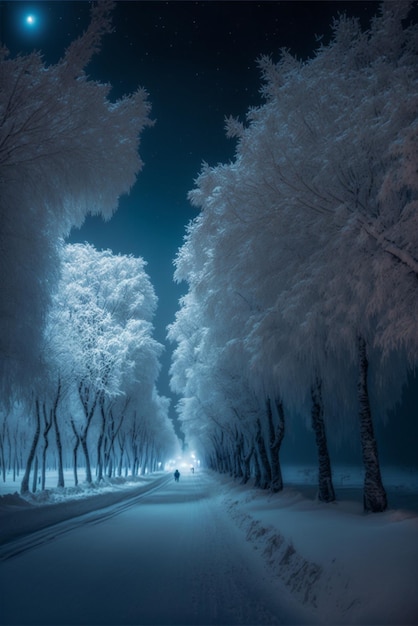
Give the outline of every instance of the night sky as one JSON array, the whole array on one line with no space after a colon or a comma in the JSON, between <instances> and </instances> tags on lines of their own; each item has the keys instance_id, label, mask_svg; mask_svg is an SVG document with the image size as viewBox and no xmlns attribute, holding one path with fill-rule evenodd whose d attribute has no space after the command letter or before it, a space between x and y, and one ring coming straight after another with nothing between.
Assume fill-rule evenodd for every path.
<instances>
[{"instance_id":1,"label":"night sky","mask_svg":"<svg viewBox=\"0 0 418 626\"><path fill-rule=\"evenodd\" d=\"M318 45L318 35L326 42L330 39L332 19L342 12L358 16L365 28L379 7L379 2L298 2L208 1L204 2L146 1L117 1L113 16L115 32L105 37L101 52L86 69L91 78L112 84L111 98L115 99L141 86L147 90L152 107L151 117L157 122L142 133L140 153L145 165L130 195L121 199L118 211L107 224L99 218L89 218L81 230L73 231L70 242L92 242L98 249L109 248L114 252L142 256L148 263L148 272L160 300L155 322L156 338L167 346L158 388L161 394L171 396L168 384L168 371L172 346L166 342L166 326L174 320L179 298L186 290L186 286L173 283L173 260L183 240L187 223L197 214L186 200L204 161L212 165L234 159L235 143L224 136L224 118L230 115L244 117L248 108L263 103L259 91L261 84L256 59L265 53L278 60L280 48L287 47L300 58L307 59ZM72 40L84 30L89 20L89 3L84 1L4 2L0 3L0 37L12 54L41 49L47 63L56 63ZM33 24L26 23L27 15L33 15Z\"/></svg>"}]
</instances>

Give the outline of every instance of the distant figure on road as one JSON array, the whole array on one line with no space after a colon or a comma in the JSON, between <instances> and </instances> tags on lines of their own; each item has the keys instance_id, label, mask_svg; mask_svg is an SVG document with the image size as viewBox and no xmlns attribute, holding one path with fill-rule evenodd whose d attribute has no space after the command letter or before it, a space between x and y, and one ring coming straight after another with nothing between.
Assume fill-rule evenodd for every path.
<instances>
[{"instance_id":1,"label":"distant figure on road","mask_svg":"<svg viewBox=\"0 0 418 626\"><path fill-rule=\"evenodd\" d=\"M194 475L194 467L191 467L191 471Z\"/></svg>"},{"instance_id":2,"label":"distant figure on road","mask_svg":"<svg viewBox=\"0 0 418 626\"><path fill-rule=\"evenodd\" d=\"M174 473L174 476L175 482L179 482L180 474L180 473L177 468Z\"/></svg>"}]
</instances>

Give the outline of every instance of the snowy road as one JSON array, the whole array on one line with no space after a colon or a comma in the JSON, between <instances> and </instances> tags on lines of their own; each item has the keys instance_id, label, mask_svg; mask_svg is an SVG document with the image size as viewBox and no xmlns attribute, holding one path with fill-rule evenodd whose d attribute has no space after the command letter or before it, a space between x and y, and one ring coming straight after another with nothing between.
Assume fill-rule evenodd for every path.
<instances>
[{"instance_id":1,"label":"snowy road","mask_svg":"<svg viewBox=\"0 0 418 626\"><path fill-rule=\"evenodd\" d=\"M87 523L87 518L79 518L67 532L57 535L58 525L46 536L44 530L43 543L0 563L0 624L106 625L110 624L173 625L245 625L302 624L303 620L272 585L256 554L219 506L216 480L203 473L182 477L179 484L171 482L114 515Z\"/></svg>"}]
</instances>

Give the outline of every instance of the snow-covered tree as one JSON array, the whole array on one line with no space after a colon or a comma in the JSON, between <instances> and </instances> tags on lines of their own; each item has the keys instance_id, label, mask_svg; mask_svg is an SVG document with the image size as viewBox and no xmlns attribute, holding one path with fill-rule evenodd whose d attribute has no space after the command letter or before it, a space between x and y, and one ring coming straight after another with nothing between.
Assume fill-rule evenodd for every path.
<instances>
[{"instance_id":1,"label":"snow-covered tree","mask_svg":"<svg viewBox=\"0 0 418 626\"><path fill-rule=\"evenodd\" d=\"M109 251L98 252L91 245L66 245L63 251L64 258L59 296L62 308L62 316L70 344L73 364L73 375L76 382L78 397L83 410L83 418L80 424L73 416L72 421L74 430L78 435L86 458L87 480L91 482L90 462L87 440L90 426L97 409L101 411L102 425L98 448L99 466L102 472L102 446L107 422L110 418L114 428L114 409L118 409L118 420L122 419L134 387L137 397L149 395L159 372L159 357L163 346L152 338L152 320L157 301L153 288L145 272L143 260L132 256L114 255ZM115 402L123 396L122 404Z\"/></svg>"},{"instance_id":2,"label":"snow-covered tree","mask_svg":"<svg viewBox=\"0 0 418 626\"><path fill-rule=\"evenodd\" d=\"M31 471L36 477L39 460L44 477L47 458L55 458L59 469L58 486L64 486L62 470L64 456L73 460L75 483L78 484L78 453L82 449L87 482L93 482L92 463L96 465L96 477L98 481L130 465L133 475L140 471L153 471L178 449L178 441L168 414L169 400L158 395L156 383L160 367L159 360L163 346L153 339L152 321L158 301L141 258L113 254L108 250L99 252L89 244L66 245L61 246L61 276L45 328L42 358L39 362L37 383L32 388L26 403L26 416L33 416L29 431L30 442L26 447L26 468L21 491L29 491ZM49 436L53 431L56 435L51 450ZM129 446L133 453L127 458Z\"/></svg>"},{"instance_id":3,"label":"snow-covered tree","mask_svg":"<svg viewBox=\"0 0 418 626\"><path fill-rule=\"evenodd\" d=\"M85 33L70 45L59 62L54 65L45 65L40 52L11 57L3 46L0 51L0 245L2 264L0 283L0 384L2 400L7 400L14 385L25 385L25 373L35 370L44 322L52 293L58 279L58 239L67 235L72 227L81 225L87 214L100 214L107 220L116 209L120 195L129 192L142 165L138 152L139 136L145 125L149 124L147 95L142 89L113 103L109 98L110 86L88 79L85 69L91 58L99 49L102 36L111 30L111 3L106 0L92 5L91 23Z\"/></svg>"},{"instance_id":4,"label":"snow-covered tree","mask_svg":"<svg viewBox=\"0 0 418 626\"><path fill-rule=\"evenodd\" d=\"M410 363L416 363L416 267L415 219L417 196L417 153L414 141L418 119L417 24L407 25L408 5L384 2L369 31L363 34L357 21L341 16L334 24L334 37L329 45L320 47L313 58L303 63L284 50L278 64L261 58L266 103L249 112L246 126L231 118L227 124L228 135L238 137L235 162L211 168L205 165L189 198L202 212L189 227L186 240L176 259L176 279L187 281L198 311L195 320L200 320L217 346L233 345L242 357L236 372L249 382L261 400L276 398L287 413L311 414L319 451L319 497L327 501L334 497L324 426L332 424L334 432L349 428L359 414L365 470L364 502L366 510L378 511L386 509L386 496L381 480L371 414L370 392L377 398L375 406L382 415L398 397ZM187 336L187 322L181 320L186 336L173 336L185 345L175 355L174 380L183 381L192 376L189 365L182 374L180 357L194 350L194 335ZM222 351L230 365L230 350ZM206 376L205 386L216 384ZM371 360L373 379L368 373Z\"/></svg>"}]
</instances>

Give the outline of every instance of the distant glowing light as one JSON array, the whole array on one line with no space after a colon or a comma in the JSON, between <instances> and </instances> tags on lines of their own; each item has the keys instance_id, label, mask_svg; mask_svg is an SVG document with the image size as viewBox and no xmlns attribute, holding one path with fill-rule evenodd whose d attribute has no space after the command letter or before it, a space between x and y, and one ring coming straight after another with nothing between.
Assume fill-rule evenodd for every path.
<instances>
[{"instance_id":1,"label":"distant glowing light","mask_svg":"<svg viewBox=\"0 0 418 626\"><path fill-rule=\"evenodd\" d=\"M36 17L32 14L28 14L30 15L27 15L25 20L27 25L30 26L34 26L36 23Z\"/></svg>"}]
</instances>

